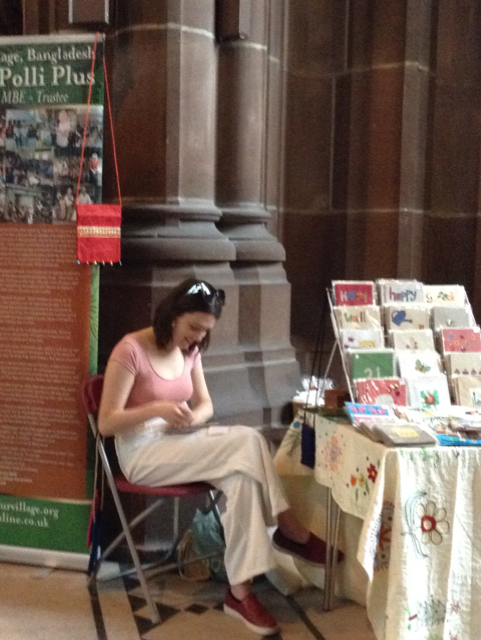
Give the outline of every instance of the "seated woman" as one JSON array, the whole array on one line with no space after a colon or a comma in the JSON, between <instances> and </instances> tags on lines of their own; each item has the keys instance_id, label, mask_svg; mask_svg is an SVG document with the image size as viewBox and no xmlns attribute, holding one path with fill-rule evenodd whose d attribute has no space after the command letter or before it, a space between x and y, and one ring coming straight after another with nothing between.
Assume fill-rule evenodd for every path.
<instances>
[{"instance_id":1,"label":"seated woman","mask_svg":"<svg viewBox=\"0 0 481 640\"><path fill-rule=\"evenodd\" d=\"M230 586L224 605L224 612L241 620L252 630L263 636L278 632L277 622L251 592L251 578L275 568L276 564L266 526L279 523L272 540L276 548L318 565L325 562L325 544L300 524L287 503L264 438L253 427L231 426L224 429L209 429L205 424L213 414L213 407L203 374L201 354L208 347L210 334L221 314L225 293L206 282L191 279L185 281L169 293L157 309L152 326L127 335L116 345L108 362L99 414L99 430L104 436L114 435L119 462L124 473L131 482L153 486L202 481L208 481L226 495L226 507L221 517L226 543L225 564Z\"/></svg>"}]
</instances>

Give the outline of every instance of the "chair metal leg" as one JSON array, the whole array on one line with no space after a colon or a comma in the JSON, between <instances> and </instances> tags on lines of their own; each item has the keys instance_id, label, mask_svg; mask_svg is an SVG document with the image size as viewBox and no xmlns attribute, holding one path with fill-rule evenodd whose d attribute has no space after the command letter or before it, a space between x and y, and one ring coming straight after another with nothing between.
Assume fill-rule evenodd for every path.
<instances>
[{"instance_id":1,"label":"chair metal leg","mask_svg":"<svg viewBox=\"0 0 481 640\"><path fill-rule=\"evenodd\" d=\"M174 569L178 569L189 564L209 559L215 557L219 555L224 552L218 551L191 558L193 559L182 561L184 562L175 561L169 564L150 568L146 570L149 579L166 572L170 571Z\"/></svg>"},{"instance_id":2,"label":"chair metal leg","mask_svg":"<svg viewBox=\"0 0 481 640\"><path fill-rule=\"evenodd\" d=\"M174 505L173 528L173 538L174 544L173 542L174 549L177 545L179 540L179 524L180 504L180 500L177 495L174 499Z\"/></svg>"},{"instance_id":3,"label":"chair metal leg","mask_svg":"<svg viewBox=\"0 0 481 640\"><path fill-rule=\"evenodd\" d=\"M144 597L151 612L151 620L153 624L161 621L161 619L157 607L151 595L140 561L131 533L128 522L122 507L117 491L113 489L112 493L125 536L137 574L142 590Z\"/></svg>"},{"instance_id":4,"label":"chair metal leg","mask_svg":"<svg viewBox=\"0 0 481 640\"><path fill-rule=\"evenodd\" d=\"M103 561L107 559L110 555L125 539L125 533L123 527L122 530L101 555L94 570L90 575L88 583L91 584L94 579L95 579ZM132 531L152 513L158 507L164 502L165 498L159 498L142 512L142 513L132 519L128 525L129 530Z\"/></svg>"},{"instance_id":5,"label":"chair metal leg","mask_svg":"<svg viewBox=\"0 0 481 640\"><path fill-rule=\"evenodd\" d=\"M99 445L99 452L109 487L113 497L119 518L120 519L124 535L127 542L142 590L146 602L151 612L151 619L154 624L161 620L158 610L149 590L147 583L134 542L132 537L131 530L123 509L115 482L104 448ZM138 523L147 516L145 511L132 521ZM101 563L96 564L98 568ZM109 553L113 550L110 547ZM154 504L150 506L154 509Z\"/></svg>"},{"instance_id":6,"label":"chair metal leg","mask_svg":"<svg viewBox=\"0 0 481 640\"><path fill-rule=\"evenodd\" d=\"M214 510L220 523L220 512L218 504L220 499L222 495L221 491L214 490L210 490L207 495L210 509Z\"/></svg>"}]
</instances>

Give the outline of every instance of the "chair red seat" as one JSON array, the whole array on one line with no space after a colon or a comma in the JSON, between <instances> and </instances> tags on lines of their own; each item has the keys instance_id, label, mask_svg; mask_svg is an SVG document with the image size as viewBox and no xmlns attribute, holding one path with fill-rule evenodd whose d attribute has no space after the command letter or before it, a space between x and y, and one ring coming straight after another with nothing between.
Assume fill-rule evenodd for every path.
<instances>
[{"instance_id":1,"label":"chair red seat","mask_svg":"<svg viewBox=\"0 0 481 640\"><path fill-rule=\"evenodd\" d=\"M150 486L135 484L130 482L121 474L115 474L114 479L118 490L127 493L138 493L146 495L150 495L176 497L182 497L198 495L209 491L216 490L211 484L204 482L196 482L185 484L181 484L162 486Z\"/></svg>"}]
</instances>

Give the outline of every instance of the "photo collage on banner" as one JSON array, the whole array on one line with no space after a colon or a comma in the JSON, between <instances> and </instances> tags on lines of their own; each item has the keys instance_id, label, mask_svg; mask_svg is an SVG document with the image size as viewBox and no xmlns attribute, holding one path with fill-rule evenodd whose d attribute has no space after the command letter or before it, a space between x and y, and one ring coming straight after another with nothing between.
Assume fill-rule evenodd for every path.
<instances>
[{"instance_id":1,"label":"photo collage on banner","mask_svg":"<svg viewBox=\"0 0 481 640\"><path fill-rule=\"evenodd\" d=\"M81 172L78 202L84 204L101 203L102 194L103 106L95 105L90 106L88 123L85 131L86 106L70 105L66 107L54 108L0 107L0 222L61 224L67 222L76 222L75 199L80 171L81 150L85 134L85 149Z\"/></svg>"}]
</instances>

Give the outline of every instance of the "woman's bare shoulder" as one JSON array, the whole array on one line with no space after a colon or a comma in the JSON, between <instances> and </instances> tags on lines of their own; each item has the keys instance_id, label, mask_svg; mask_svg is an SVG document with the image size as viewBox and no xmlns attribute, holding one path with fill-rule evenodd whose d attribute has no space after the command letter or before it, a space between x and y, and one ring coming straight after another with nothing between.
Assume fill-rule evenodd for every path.
<instances>
[{"instance_id":1,"label":"woman's bare shoulder","mask_svg":"<svg viewBox=\"0 0 481 640\"><path fill-rule=\"evenodd\" d=\"M146 328L142 329L126 334L123 339L127 341L135 342L145 347L155 344L155 340L153 336L153 331L151 326Z\"/></svg>"}]
</instances>

